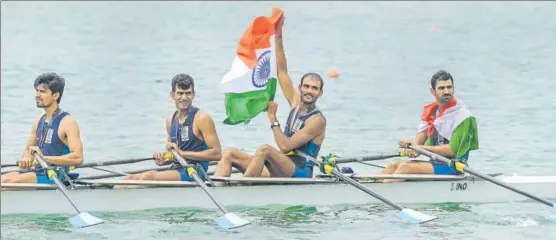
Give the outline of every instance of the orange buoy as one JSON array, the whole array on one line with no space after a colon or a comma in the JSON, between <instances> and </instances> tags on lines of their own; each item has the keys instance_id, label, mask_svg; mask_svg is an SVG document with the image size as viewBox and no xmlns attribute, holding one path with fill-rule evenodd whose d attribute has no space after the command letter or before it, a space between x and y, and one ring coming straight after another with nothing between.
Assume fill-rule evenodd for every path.
<instances>
[{"instance_id":1,"label":"orange buoy","mask_svg":"<svg viewBox=\"0 0 556 240\"><path fill-rule=\"evenodd\" d=\"M331 78L335 78L339 77L340 74L338 70L334 68L332 68L327 72L327 76Z\"/></svg>"}]
</instances>

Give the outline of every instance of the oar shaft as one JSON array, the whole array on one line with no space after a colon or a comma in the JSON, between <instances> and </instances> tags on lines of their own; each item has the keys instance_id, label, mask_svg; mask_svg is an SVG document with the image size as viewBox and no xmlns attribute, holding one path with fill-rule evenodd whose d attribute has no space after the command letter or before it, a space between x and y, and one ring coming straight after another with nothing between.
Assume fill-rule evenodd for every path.
<instances>
[{"instance_id":1,"label":"oar shaft","mask_svg":"<svg viewBox=\"0 0 556 240\"><path fill-rule=\"evenodd\" d=\"M473 174L489 181L502 187L504 187L523 195L552 207L554 206L554 204L546 200L530 194L500 181L485 174L480 173L473 170L465 166L464 171Z\"/></svg>"},{"instance_id":2,"label":"oar shaft","mask_svg":"<svg viewBox=\"0 0 556 240\"><path fill-rule=\"evenodd\" d=\"M147 158L129 159L122 160L106 161L102 161L86 163L82 164L83 165L76 166L76 168L80 168L95 167L104 166L117 165L124 164L135 163L149 160L153 160L153 157L145 157Z\"/></svg>"},{"instance_id":3,"label":"oar shaft","mask_svg":"<svg viewBox=\"0 0 556 240\"><path fill-rule=\"evenodd\" d=\"M332 173L337 177L344 181L349 183L353 185L355 187L378 199L387 204L398 210L402 210L404 208L403 207L391 201L372 191L357 181L354 180L346 176L339 172L335 169L333 169ZM315 160L310 160L317 164Z\"/></svg>"},{"instance_id":4,"label":"oar shaft","mask_svg":"<svg viewBox=\"0 0 556 240\"><path fill-rule=\"evenodd\" d=\"M224 206L217 200L215 199L211 193L210 193L208 188L202 179L196 174L192 174L193 176L193 177L197 183L202 189L211 199L218 207L224 214L228 213L228 212Z\"/></svg>"},{"instance_id":5,"label":"oar shaft","mask_svg":"<svg viewBox=\"0 0 556 240\"><path fill-rule=\"evenodd\" d=\"M79 177L79 179L86 179L91 180L96 179L109 178L122 176L126 176L121 173L115 173L113 174L109 174L97 175L91 176ZM124 172L122 173L126 174L133 174L140 173L148 171L161 171L170 169L170 166L165 166L163 167L151 168L136 170Z\"/></svg>"},{"instance_id":6,"label":"oar shaft","mask_svg":"<svg viewBox=\"0 0 556 240\"><path fill-rule=\"evenodd\" d=\"M372 191L357 181L350 178L344 175L335 169L333 169L332 172L335 176L348 183L359 189L372 196L393 207L394 208L401 211L403 207L391 201ZM314 158L299 151L295 152L304 157L314 163L315 165L320 166L320 163Z\"/></svg>"},{"instance_id":7,"label":"oar shaft","mask_svg":"<svg viewBox=\"0 0 556 240\"><path fill-rule=\"evenodd\" d=\"M145 157L147 158L129 159L120 160L108 161L102 161L86 163L83 164L78 166L75 166L75 168L85 168L92 167L107 166L125 164L135 163L149 160L153 160L153 158L151 157ZM30 170L21 170L15 169L13 170L3 171L2 174L12 172L27 172ZM14 167L18 166L17 162L16 164L5 164L1 166L3 167Z\"/></svg>"},{"instance_id":8,"label":"oar shaft","mask_svg":"<svg viewBox=\"0 0 556 240\"><path fill-rule=\"evenodd\" d=\"M343 158L339 158L335 161L338 163L347 163L363 161L367 161L382 160L395 157L400 157L400 154L398 153L396 154L390 154L384 155L386 154L374 155L358 157Z\"/></svg>"},{"instance_id":9,"label":"oar shaft","mask_svg":"<svg viewBox=\"0 0 556 240\"><path fill-rule=\"evenodd\" d=\"M228 212L221 203L216 200L208 189L208 188L202 179L199 178L197 174L192 174L194 179L196 182L218 207L224 214L228 213ZM172 149L171 151L174 156L178 161L182 167L186 168L188 164L187 163L176 151Z\"/></svg>"},{"instance_id":10,"label":"oar shaft","mask_svg":"<svg viewBox=\"0 0 556 240\"><path fill-rule=\"evenodd\" d=\"M98 170L107 172L117 174L123 176L125 176L130 175L126 173L113 170L107 169L100 167L90 167L97 170Z\"/></svg>"},{"instance_id":11,"label":"oar shaft","mask_svg":"<svg viewBox=\"0 0 556 240\"><path fill-rule=\"evenodd\" d=\"M70 196L68 191L67 190L60 181L57 176L57 174L56 174L50 179L53 180L56 185L73 207L78 213L82 213L81 212L73 200ZM37 159L39 164L45 169L48 169L48 166L44 160L38 153L34 153L35 158ZM48 171L47 174L48 176Z\"/></svg>"},{"instance_id":12,"label":"oar shaft","mask_svg":"<svg viewBox=\"0 0 556 240\"><path fill-rule=\"evenodd\" d=\"M538 201L551 207L554 207L554 203L551 202L533 195L518 189L500 181L488 175L480 173L464 165L463 171L474 175L491 182L500 186L508 189ZM427 150L414 146L410 146L410 148L434 160L440 161L448 164L452 161L445 157L431 152Z\"/></svg>"},{"instance_id":13,"label":"oar shaft","mask_svg":"<svg viewBox=\"0 0 556 240\"><path fill-rule=\"evenodd\" d=\"M15 164L3 164L1 165L0 166L1 168L8 167L16 167L19 165Z\"/></svg>"}]
</instances>

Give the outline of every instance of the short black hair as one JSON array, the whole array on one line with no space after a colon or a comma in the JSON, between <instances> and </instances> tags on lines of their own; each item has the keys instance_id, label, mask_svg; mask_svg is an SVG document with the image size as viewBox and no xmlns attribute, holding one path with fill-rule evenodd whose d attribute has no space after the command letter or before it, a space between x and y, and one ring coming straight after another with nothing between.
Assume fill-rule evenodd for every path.
<instances>
[{"instance_id":1,"label":"short black hair","mask_svg":"<svg viewBox=\"0 0 556 240\"><path fill-rule=\"evenodd\" d=\"M436 86L438 81L443 81L452 80L452 85L454 82L452 75L448 72L444 70L438 70L431 78L431 87L434 89Z\"/></svg>"},{"instance_id":2,"label":"short black hair","mask_svg":"<svg viewBox=\"0 0 556 240\"><path fill-rule=\"evenodd\" d=\"M178 73L172 80L172 92L175 92L178 87L182 89L187 89L191 88L193 92L195 91L194 88L194 82L193 78L189 75L184 73Z\"/></svg>"},{"instance_id":3,"label":"short black hair","mask_svg":"<svg viewBox=\"0 0 556 240\"><path fill-rule=\"evenodd\" d=\"M64 91L65 83L65 79L57 74L52 72L48 72L40 75L35 79L34 83L34 87L37 88L37 86L42 85L40 84L45 84L48 89L54 94L55 93L59 93L59 98L57 99L57 103L60 103Z\"/></svg>"},{"instance_id":4,"label":"short black hair","mask_svg":"<svg viewBox=\"0 0 556 240\"><path fill-rule=\"evenodd\" d=\"M322 90L324 86L324 82L322 78L319 74L313 72L309 72L309 73L304 74L301 79L300 85L303 85L304 80L306 77L310 77L319 80L320 84L321 84L320 89L321 90Z\"/></svg>"}]
</instances>

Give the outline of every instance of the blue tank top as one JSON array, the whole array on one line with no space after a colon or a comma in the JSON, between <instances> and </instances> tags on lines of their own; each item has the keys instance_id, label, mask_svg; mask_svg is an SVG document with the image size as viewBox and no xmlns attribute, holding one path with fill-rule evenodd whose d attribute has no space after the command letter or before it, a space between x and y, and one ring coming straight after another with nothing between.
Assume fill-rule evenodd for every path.
<instances>
[{"instance_id":1,"label":"blue tank top","mask_svg":"<svg viewBox=\"0 0 556 240\"><path fill-rule=\"evenodd\" d=\"M317 114L321 114L320 110L313 106L299 113L296 108L291 109L285 126L284 133L289 139L297 132L303 128L306 120L312 116ZM311 140L295 150L297 150L315 158L316 159L320 150L320 146ZM295 162L296 168L304 169L306 167L310 167L312 168L314 164L303 157L298 155L294 155L289 157Z\"/></svg>"},{"instance_id":2,"label":"blue tank top","mask_svg":"<svg viewBox=\"0 0 556 240\"><path fill-rule=\"evenodd\" d=\"M45 156L60 156L70 153L69 148L61 139L58 134L58 131L60 123L65 116L70 114L66 112L62 112L58 109L54 114L54 116L50 123L46 123L46 114L42 116L38 123L36 133L36 140L35 144L39 147L44 157ZM43 169L38 163L35 169ZM70 171L68 166L64 166L66 172ZM58 165L50 164L51 167L56 167Z\"/></svg>"},{"instance_id":3,"label":"blue tank top","mask_svg":"<svg viewBox=\"0 0 556 240\"><path fill-rule=\"evenodd\" d=\"M208 149L206 143L197 138L194 133L193 129L193 125L195 117L199 110L198 108L194 107L190 107L185 117L184 123L180 125L178 118L178 112L176 111L173 115L169 134L172 142L177 144L179 148L183 151L192 151L199 152ZM208 171L209 161L198 161L190 160L186 159L187 162L193 164L199 163L205 171ZM178 163L174 163L171 168L176 170L183 167Z\"/></svg>"}]
</instances>

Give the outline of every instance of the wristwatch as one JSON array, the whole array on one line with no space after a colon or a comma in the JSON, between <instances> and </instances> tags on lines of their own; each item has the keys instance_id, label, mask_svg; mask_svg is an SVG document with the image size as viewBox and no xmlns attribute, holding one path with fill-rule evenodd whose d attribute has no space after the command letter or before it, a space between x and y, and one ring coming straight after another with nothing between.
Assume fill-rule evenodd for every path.
<instances>
[{"instance_id":1,"label":"wristwatch","mask_svg":"<svg viewBox=\"0 0 556 240\"><path fill-rule=\"evenodd\" d=\"M278 127L281 125L276 121L274 122L272 122L271 127L272 128L277 126Z\"/></svg>"}]
</instances>

